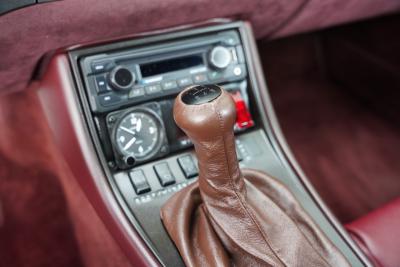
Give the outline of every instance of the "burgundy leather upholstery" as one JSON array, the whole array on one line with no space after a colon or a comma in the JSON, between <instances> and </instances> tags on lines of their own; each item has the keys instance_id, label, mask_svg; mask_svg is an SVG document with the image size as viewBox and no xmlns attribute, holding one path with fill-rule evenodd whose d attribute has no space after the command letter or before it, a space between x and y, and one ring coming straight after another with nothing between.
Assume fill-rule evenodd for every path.
<instances>
[{"instance_id":1,"label":"burgundy leather upholstery","mask_svg":"<svg viewBox=\"0 0 400 267\"><path fill-rule=\"evenodd\" d=\"M4 221L2 208L2 204L0 201L0 228L3 224L3 220Z\"/></svg>"},{"instance_id":2,"label":"burgundy leather upholstery","mask_svg":"<svg viewBox=\"0 0 400 267\"><path fill-rule=\"evenodd\" d=\"M346 227L355 241L356 241L364 252L377 267L396 267L400 266L400 197L383 207L374 211L347 225Z\"/></svg>"}]
</instances>

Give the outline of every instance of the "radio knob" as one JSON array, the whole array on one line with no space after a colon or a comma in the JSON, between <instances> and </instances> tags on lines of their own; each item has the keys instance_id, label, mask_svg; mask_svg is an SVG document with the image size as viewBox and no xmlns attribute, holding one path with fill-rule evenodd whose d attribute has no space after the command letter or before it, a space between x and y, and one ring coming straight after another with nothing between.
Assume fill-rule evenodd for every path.
<instances>
[{"instance_id":1,"label":"radio knob","mask_svg":"<svg viewBox=\"0 0 400 267\"><path fill-rule=\"evenodd\" d=\"M213 48L210 53L209 59L212 66L218 69L223 69L227 67L231 63L232 59L231 53L230 50L223 46L217 46Z\"/></svg>"},{"instance_id":2,"label":"radio knob","mask_svg":"<svg viewBox=\"0 0 400 267\"><path fill-rule=\"evenodd\" d=\"M110 72L109 79L110 83L114 89L121 90L126 90L131 89L136 79L136 77L134 73L125 67L121 66L117 66Z\"/></svg>"}]
</instances>

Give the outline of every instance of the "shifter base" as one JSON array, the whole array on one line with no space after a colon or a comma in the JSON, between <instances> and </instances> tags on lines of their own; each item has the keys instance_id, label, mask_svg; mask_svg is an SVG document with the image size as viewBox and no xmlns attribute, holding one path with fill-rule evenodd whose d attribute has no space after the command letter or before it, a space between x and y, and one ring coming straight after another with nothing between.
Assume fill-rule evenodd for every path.
<instances>
[{"instance_id":1,"label":"shifter base","mask_svg":"<svg viewBox=\"0 0 400 267\"><path fill-rule=\"evenodd\" d=\"M209 206L203 202L198 183L192 184L173 196L163 207L161 211L162 220L179 251L187 266L330 266L350 266L338 250L321 231L300 205L284 184L273 178L261 172L246 169L242 171L245 178L245 195L243 196L241 208L223 204L219 207ZM257 239L257 232L262 232L261 239ZM234 200L224 200L231 204L233 204ZM257 231L252 232L252 223ZM227 216L232 219L227 221Z\"/></svg>"},{"instance_id":2,"label":"shifter base","mask_svg":"<svg viewBox=\"0 0 400 267\"><path fill-rule=\"evenodd\" d=\"M153 192L141 196L136 194L129 180L129 176L123 172L117 173L114 177L118 187L139 224L137 228L142 237L148 245L161 260L165 265L172 266L181 267L185 266L178 252L169 237L160 219L160 210L162 205L176 192L188 186L197 180L198 178L186 179L178 163L178 158L187 155L191 155L197 164L193 149L150 163L146 164L136 168L144 171L149 182L156 194L152 195ZM287 186L308 213L335 245L345 252L351 253L344 242L315 203L296 176L288 170L274 150L262 129L255 129L253 130L236 136L236 146L243 156L243 160L238 164L242 168L247 168L256 169L267 173L274 177L276 177ZM163 162L168 162L173 173L176 179L176 184L170 185L164 188L159 185L158 179L154 171L154 165Z\"/></svg>"}]
</instances>

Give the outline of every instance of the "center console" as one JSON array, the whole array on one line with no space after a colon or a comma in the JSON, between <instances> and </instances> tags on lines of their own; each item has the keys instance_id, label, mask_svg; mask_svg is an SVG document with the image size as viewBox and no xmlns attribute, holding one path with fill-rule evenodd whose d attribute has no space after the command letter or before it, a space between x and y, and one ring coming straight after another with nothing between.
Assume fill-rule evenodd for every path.
<instances>
[{"instance_id":1,"label":"center console","mask_svg":"<svg viewBox=\"0 0 400 267\"><path fill-rule=\"evenodd\" d=\"M190 141L174 122L172 112L174 97L186 87L193 84L218 84L231 94L235 102L237 117L234 129L236 136L237 152L240 166L261 170L277 178L287 185L306 211L354 267L364 265L342 231L321 206L319 201L310 191L310 186L304 182L290 163L281 146L282 142L268 95L250 27L246 22L232 22L150 36L84 48L74 49L69 52L82 110L102 168L120 207L129 219L131 224L161 264L167 266L184 266L179 254L164 228L160 218L160 208L172 194L196 181L198 174L197 161Z\"/></svg>"}]
</instances>

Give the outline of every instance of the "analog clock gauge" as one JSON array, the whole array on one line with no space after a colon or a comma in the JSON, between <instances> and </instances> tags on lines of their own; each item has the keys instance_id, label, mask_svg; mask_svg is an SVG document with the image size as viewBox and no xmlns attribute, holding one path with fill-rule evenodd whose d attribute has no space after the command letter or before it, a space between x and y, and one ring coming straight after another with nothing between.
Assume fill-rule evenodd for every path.
<instances>
[{"instance_id":1,"label":"analog clock gauge","mask_svg":"<svg viewBox=\"0 0 400 267\"><path fill-rule=\"evenodd\" d=\"M160 125L159 118L155 116L152 111L148 111L144 110L136 110L128 113L121 118L117 124L115 129L114 142L119 153L124 156L131 156L137 159L144 159L154 154L158 151L160 143Z\"/></svg>"}]
</instances>

